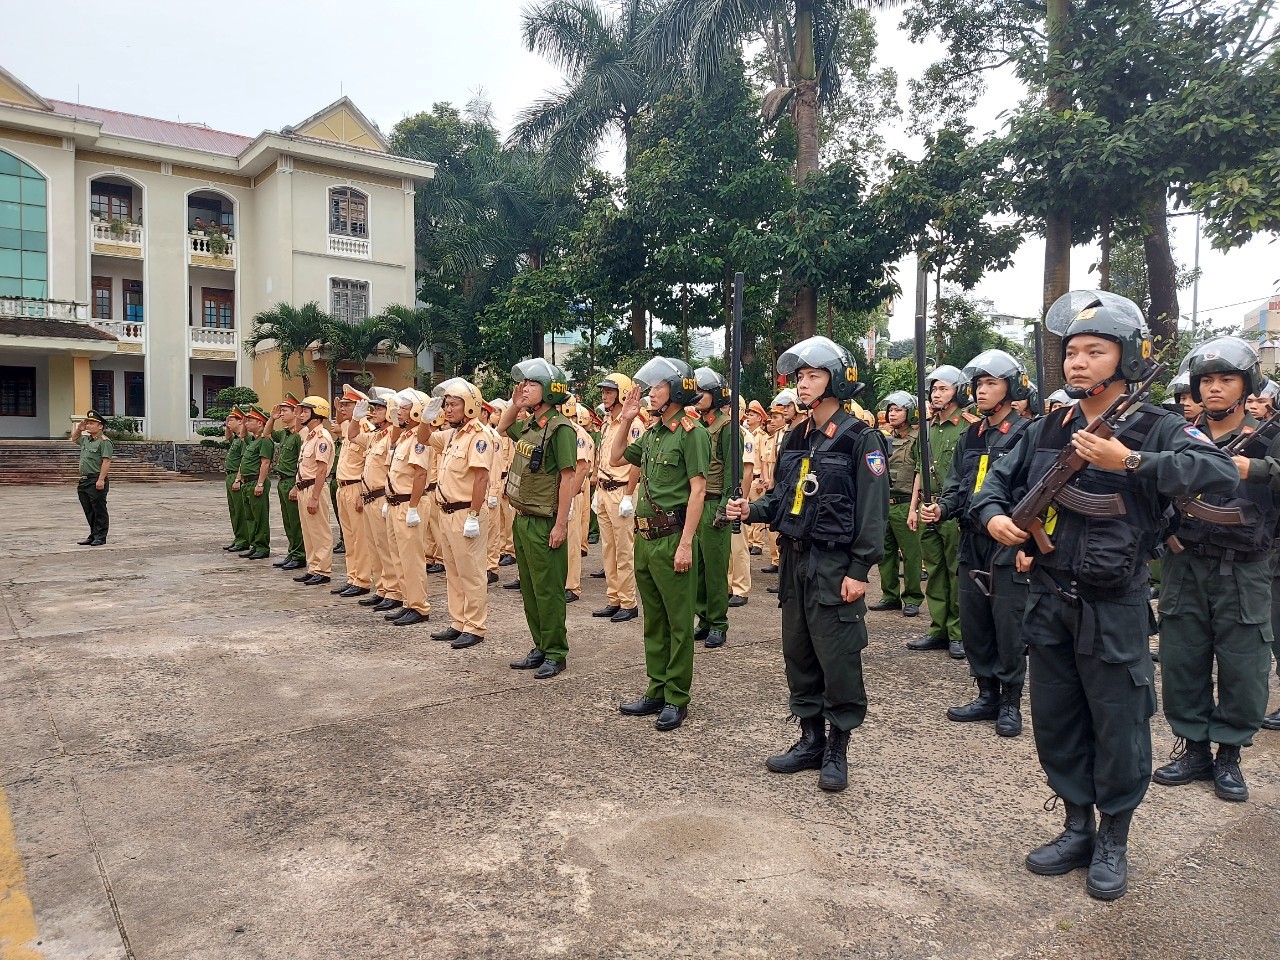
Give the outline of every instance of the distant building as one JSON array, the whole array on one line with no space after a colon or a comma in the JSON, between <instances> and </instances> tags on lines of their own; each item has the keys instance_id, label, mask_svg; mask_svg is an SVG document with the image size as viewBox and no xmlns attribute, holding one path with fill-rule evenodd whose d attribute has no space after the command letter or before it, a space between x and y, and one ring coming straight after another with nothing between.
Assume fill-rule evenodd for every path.
<instances>
[{"instance_id":1,"label":"distant building","mask_svg":"<svg viewBox=\"0 0 1280 960\"><path fill-rule=\"evenodd\" d=\"M990 313L986 318L990 323L994 332L1001 337L1015 344L1025 346L1032 331L1032 327L1028 325L1031 321L1027 318L998 313Z\"/></svg>"},{"instance_id":2,"label":"distant building","mask_svg":"<svg viewBox=\"0 0 1280 960\"><path fill-rule=\"evenodd\" d=\"M251 385L268 405L301 385L282 380L273 350L250 360L243 349L249 317L282 301L298 307L311 301L350 323L415 298L414 195L416 184L433 176L434 165L391 155L377 128L345 97L294 126L251 137L43 98L0 67L0 437L58 437L88 408L134 419L147 437L181 441L193 436L219 389L236 384ZM376 379L390 386L408 386L414 358L393 352L373 359ZM313 390L327 393L325 354L311 350Z\"/></svg>"},{"instance_id":3,"label":"distant building","mask_svg":"<svg viewBox=\"0 0 1280 960\"><path fill-rule=\"evenodd\" d=\"M1280 368L1280 297L1273 297L1246 312L1241 325L1241 337L1254 343L1258 350L1263 370L1270 373Z\"/></svg>"}]
</instances>

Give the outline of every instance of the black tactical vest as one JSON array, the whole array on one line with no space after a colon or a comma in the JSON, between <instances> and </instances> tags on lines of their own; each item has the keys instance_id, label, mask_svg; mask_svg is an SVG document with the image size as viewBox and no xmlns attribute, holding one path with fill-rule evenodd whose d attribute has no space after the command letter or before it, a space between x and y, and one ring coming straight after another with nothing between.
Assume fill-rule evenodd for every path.
<instances>
[{"instance_id":1,"label":"black tactical vest","mask_svg":"<svg viewBox=\"0 0 1280 960\"><path fill-rule=\"evenodd\" d=\"M1199 498L1211 505L1240 509L1244 519L1242 525L1219 525L1182 513L1178 520L1177 535L1182 542L1204 544L1243 555L1270 551L1275 540L1280 513L1269 483L1240 481L1233 493L1224 495L1206 494ZM1259 459L1265 457L1280 428L1273 421L1257 431L1241 452L1242 456ZM1221 449L1234 439L1222 438L1215 444Z\"/></svg>"},{"instance_id":2,"label":"black tactical vest","mask_svg":"<svg viewBox=\"0 0 1280 960\"><path fill-rule=\"evenodd\" d=\"M861 433L871 428L841 410L834 415L823 429L811 428L807 437L802 429L788 433L786 449L779 451L775 473L779 496L770 526L782 536L804 541L825 549L850 549L857 535L857 465L854 458ZM887 457L882 440L880 447L886 470Z\"/></svg>"},{"instance_id":3,"label":"black tactical vest","mask_svg":"<svg viewBox=\"0 0 1280 960\"><path fill-rule=\"evenodd\" d=\"M986 472L1013 449L1031 423L1014 411L999 424L979 432L985 420L970 426L954 454L962 459L959 466L961 477L959 501L953 513L962 529L971 532L980 529L968 516L970 504L985 478ZM999 429L1009 423L1005 433Z\"/></svg>"}]
</instances>

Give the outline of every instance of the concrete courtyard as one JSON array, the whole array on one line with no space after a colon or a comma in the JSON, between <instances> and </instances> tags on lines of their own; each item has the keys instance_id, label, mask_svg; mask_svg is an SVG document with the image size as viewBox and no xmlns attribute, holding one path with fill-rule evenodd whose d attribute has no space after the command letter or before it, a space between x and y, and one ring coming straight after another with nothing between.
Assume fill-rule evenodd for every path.
<instances>
[{"instance_id":1,"label":"concrete courtyard","mask_svg":"<svg viewBox=\"0 0 1280 960\"><path fill-rule=\"evenodd\" d=\"M589 616L604 601L597 546L584 562L583 600L569 607L570 657L566 674L545 683L507 667L530 647L517 592L491 588L489 640L462 652L427 637L445 621L444 577L431 577L432 625L400 629L324 588L300 588L267 561L250 563L220 550L229 535L221 483L115 486L108 546L76 547L85 527L73 488L0 488L0 960L239 960L243 958L821 958L1262 958L1280 955L1280 734L1262 732L1244 759L1252 800L1235 806L1214 799L1211 784L1152 789L1134 821L1130 896L1109 906L1086 897L1083 872L1043 879L1023 869L1024 853L1062 828L1027 732L1006 741L988 725L949 724L942 711L971 696L966 667L940 654L909 654L903 646L927 621L872 613L865 667L872 710L850 745L851 788L841 796L821 793L814 773L788 778L766 773L762 759L791 742L772 577L757 574L749 605L733 610L729 645L697 654L690 720L674 734L619 716L616 705L644 690L640 620L616 626ZM1167 756L1173 737L1157 715L1155 756ZM273 516L276 553L284 539Z\"/></svg>"}]
</instances>

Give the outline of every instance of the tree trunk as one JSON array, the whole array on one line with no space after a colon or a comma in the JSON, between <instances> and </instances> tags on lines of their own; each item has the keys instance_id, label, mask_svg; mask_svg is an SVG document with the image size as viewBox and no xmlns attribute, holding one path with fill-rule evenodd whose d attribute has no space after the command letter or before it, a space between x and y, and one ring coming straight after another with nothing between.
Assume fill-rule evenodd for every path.
<instances>
[{"instance_id":1,"label":"tree trunk","mask_svg":"<svg viewBox=\"0 0 1280 960\"><path fill-rule=\"evenodd\" d=\"M646 305L641 297L635 297L630 304L630 323L634 345L639 349L644 349L646 344ZM633 164L633 125L631 116L624 116L621 121L621 126L624 143L624 181L628 181Z\"/></svg>"},{"instance_id":2,"label":"tree trunk","mask_svg":"<svg viewBox=\"0 0 1280 960\"><path fill-rule=\"evenodd\" d=\"M1045 259L1041 319L1051 305L1069 289L1072 236L1072 222L1069 214L1054 211L1045 218ZM1070 0L1048 0L1046 7L1046 27L1050 56L1061 53L1066 47L1070 14ZM1061 339L1055 336L1043 336L1043 365L1047 382L1039 385L1042 398L1063 386ZM1053 77L1051 81L1045 104L1050 111L1059 113L1070 108L1071 100L1066 77Z\"/></svg>"},{"instance_id":3,"label":"tree trunk","mask_svg":"<svg viewBox=\"0 0 1280 960\"><path fill-rule=\"evenodd\" d=\"M1177 323L1180 311L1178 299L1176 269L1169 242L1165 192L1162 188L1148 205L1143 217L1145 232L1143 244L1147 270L1150 301L1148 320L1155 342L1160 346L1177 341Z\"/></svg>"},{"instance_id":4,"label":"tree trunk","mask_svg":"<svg viewBox=\"0 0 1280 960\"><path fill-rule=\"evenodd\" d=\"M1099 288L1104 291L1111 291L1111 264L1112 242L1112 218L1108 215L1104 220L1100 241L1099 282Z\"/></svg>"},{"instance_id":5,"label":"tree trunk","mask_svg":"<svg viewBox=\"0 0 1280 960\"><path fill-rule=\"evenodd\" d=\"M690 349L688 329L688 310L689 288L687 283L682 284L681 295L681 330L683 358L688 364L690 356Z\"/></svg>"},{"instance_id":6,"label":"tree trunk","mask_svg":"<svg viewBox=\"0 0 1280 960\"><path fill-rule=\"evenodd\" d=\"M802 185L809 175L819 171L818 86L814 45L814 0L796 0L795 41L795 58L794 69L796 92L792 107L797 139L797 156L795 168L795 182ZM817 291L807 285L796 285L791 320L791 332L797 340L813 337L816 333L817 313Z\"/></svg>"},{"instance_id":7,"label":"tree trunk","mask_svg":"<svg viewBox=\"0 0 1280 960\"><path fill-rule=\"evenodd\" d=\"M942 309L942 264L939 264L934 277L935 287L935 316L934 323L935 345L935 365L941 365L947 362L946 353L945 327ZM952 364L958 366L961 364Z\"/></svg>"}]
</instances>

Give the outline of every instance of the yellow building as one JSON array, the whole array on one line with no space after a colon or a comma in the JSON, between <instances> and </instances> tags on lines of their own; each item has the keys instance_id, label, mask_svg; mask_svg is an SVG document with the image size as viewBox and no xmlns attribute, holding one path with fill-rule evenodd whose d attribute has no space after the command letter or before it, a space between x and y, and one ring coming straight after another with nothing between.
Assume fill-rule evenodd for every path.
<instances>
[{"instance_id":1,"label":"yellow building","mask_svg":"<svg viewBox=\"0 0 1280 960\"><path fill-rule=\"evenodd\" d=\"M379 131L346 97L299 123L251 137L43 98L0 67L0 437L58 437L68 432L72 416L89 408L135 419L149 439L185 440L193 436L218 389L250 383L268 404L299 385L281 382L278 359L271 351L251 361L244 348L250 317L281 302L299 306L313 300L342 320L357 321L395 304L415 303L414 186L433 175L434 165L391 155ZM369 364L379 384L407 386L415 359L390 350ZM313 391L325 392L327 372L319 351L309 355Z\"/></svg>"}]
</instances>

